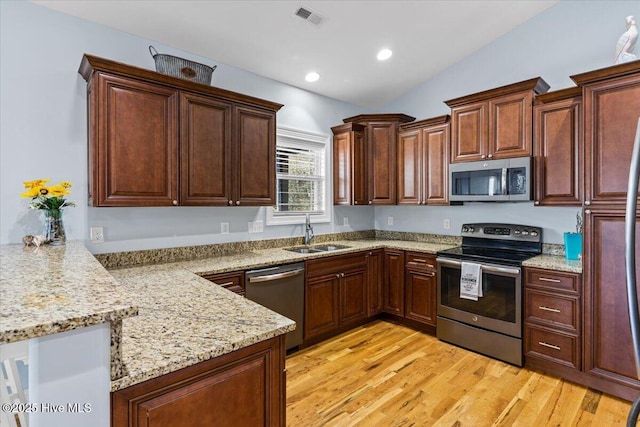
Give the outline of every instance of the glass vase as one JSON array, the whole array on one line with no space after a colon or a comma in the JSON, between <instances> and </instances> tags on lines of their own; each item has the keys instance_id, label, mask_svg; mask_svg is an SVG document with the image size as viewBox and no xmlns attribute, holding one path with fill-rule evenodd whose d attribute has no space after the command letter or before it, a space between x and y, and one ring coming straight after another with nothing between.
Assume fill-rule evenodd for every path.
<instances>
[{"instance_id":1,"label":"glass vase","mask_svg":"<svg viewBox=\"0 0 640 427\"><path fill-rule=\"evenodd\" d=\"M57 210L44 210L45 217L44 220L44 229L43 231L44 243L56 246L65 245L66 241L66 233L64 227L62 216L62 210Z\"/></svg>"}]
</instances>

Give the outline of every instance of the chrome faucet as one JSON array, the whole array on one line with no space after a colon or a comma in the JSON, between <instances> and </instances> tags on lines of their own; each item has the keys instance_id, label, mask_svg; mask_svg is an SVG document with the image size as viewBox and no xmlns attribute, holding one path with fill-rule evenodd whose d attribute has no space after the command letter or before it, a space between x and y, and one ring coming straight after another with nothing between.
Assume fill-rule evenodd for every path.
<instances>
[{"instance_id":1,"label":"chrome faucet","mask_svg":"<svg viewBox=\"0 0 640 427\"><path fill-rule=\"evenodd\" d=\"M306 214L305 232L304 239L304 244L308 246L309 245L310 245L313 238L314 237L313 228L311 225L310 216L309 214Z\"/></svg>"}]
</instances>

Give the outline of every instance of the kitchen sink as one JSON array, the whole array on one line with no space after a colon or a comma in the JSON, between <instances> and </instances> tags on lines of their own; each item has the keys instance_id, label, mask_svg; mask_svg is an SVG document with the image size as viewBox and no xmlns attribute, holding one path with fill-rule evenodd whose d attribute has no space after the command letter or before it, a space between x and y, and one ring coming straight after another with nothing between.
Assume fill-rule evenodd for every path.
<instances>
[{"instance_id":1,"label":"kitchen sink","mask_svg":"<svg viewBox=\"0 0 640 427\"><path fill-rule=\"evenodd\" d=\"M325 252L333 251L341 249L345 249L350 248L350 246L329 244L308 247L310 246L305 246L285 248L286 250L302 254L307 254Z\"/></svg>"}]
</instances>

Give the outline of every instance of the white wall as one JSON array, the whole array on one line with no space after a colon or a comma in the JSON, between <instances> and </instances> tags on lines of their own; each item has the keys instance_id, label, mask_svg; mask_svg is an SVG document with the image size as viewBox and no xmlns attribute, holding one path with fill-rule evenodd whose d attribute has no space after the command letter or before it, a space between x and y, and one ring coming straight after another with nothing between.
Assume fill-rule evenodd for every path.
<instances>
[{"instance_id":1,"label":"white wall","mask_svg":"<svg viewBox=\"0 0 640 427\"><path fill-rule=\"evenodd\" d=\"M625 17L633 14L640 23L640 1L592 1L562 1L497 40L474 53L385 107L385 111L406 113L419 119L449 114L450 110L443 101L539 76L551 85L551 91L576 85L568 76L612 65L617 41L620 35L626 31ZM578 208L561 208L533 207L533 203L470 203L463 206L431 207L375 207L375 228L381 229L458 235L463 222L504 222L543 226L545 243L563 243L563 231L575 231L575 216ZM443 227L443 219L451 219L451 229L446 231ZM388 226L386 219L394 215L394 226ZM640 57L640 48L636 46L636 54ZM426 56L424 60L438 60ZM461 28L460 37L465 37Z\"/></svg>"},{"instance_id":2,"label":"white wall","mask_svg":"<svg viewBox=\"0 0 640 427\"><path fill-rule=\"evenodd\" d=\"M66 209L64 218L68 239L87 239L89 226L103 226L107 243L89 246L94 253L244 240L271 237L286 237L304 234L300 226L267 227L264 234L247 234L247 221L265 218L265 208L95 208L87 207L86 83L77 72L83 52L154 70L154 62L147 49L151 43L161 52L189 58L208 64L217 64L212 85L284 104L277 116L278 125L330 135L330 127L342 122L342 118L360 114L361 108L274 81L206 58L202 58L138 37L98 25L26 2L2 1L0 5L0 72L1 114L0 131L1 151L0 170L2 197L0 212L0 244L19 242L25 234L41 234L41 213L27 209L28 200L18 197L23 190L21 181L41 178L71 181L74 185L70 199L77 202L77 207ZM339 208L341 218L351 212L349 227L319 224L314 227L316 234L338 231L371 229L373 224L373 208ZM220 235L220 221L229 221L231 234Z\"/></svg>"},{"instance_id":3,"label":"white wall","mask_svg":"<svg viewBox=\"0 0 640 427\"><path fill-rule=\"evenodd\" d=\"M76 73L82 54L88 53L150 69L155 68L147 46L152 43L159 51L218 65L213 77L213 85L286 104L276 117L280 125L326 134L345 117L367 112L363 109L270 80L257 75L130 35L24 2L0 1L0 185L2 197L0 208L0 243L19 242L23 235L40 233L39 213L27 210L27 200L19 198L23 181L41 177L70 180L74 185L72 196L79 206L67 210L64 217L69 239L87 239L89 226L103 226L107 244L88 246L93 253L303 235L301 226L265 227L264 234L247 234L247 221L264 218L265 208L86 208L86 116L85 81ZM555 90L572 85L569 75L611 65L617 38L625 31L624 18L631 13L640 19L640 1L563 1L441 73L381 110L411 114L419 119L449 113L445 100L541 75ZM488 218L494 221L515 222L545 226L545 242L561 243L562 231L573 231L576 208L533 208L530 203L489 205L476 203L458 207L336 207L332 212L333 223L315 225L315 234L374 228L459 234L459 224ZM230 221L230 235L220 235L220 221ZM448 218L452 223L450 231L442 229L442 220ZM385 225L390 213L397 218L392 228ZM342 226L344 216L349 217L349 226ZM423 60L438 60L425 56Z\"/></svg>"}]
</instances>

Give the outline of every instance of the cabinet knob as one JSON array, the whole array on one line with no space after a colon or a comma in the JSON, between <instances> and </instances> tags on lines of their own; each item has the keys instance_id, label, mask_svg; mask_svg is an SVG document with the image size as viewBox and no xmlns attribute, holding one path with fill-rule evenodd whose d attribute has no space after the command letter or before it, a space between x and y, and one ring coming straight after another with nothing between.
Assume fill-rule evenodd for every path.
<instances>
[{"instance_id":1,"label":"cabinet knob","mask_svg":"<svg viewBox=\"0 0 640 427\"><path fill-rule=\"evenodd\" d=\"M487 157L485 155L481 155L481 159L485 159Z\"/></svg>"},{"instance_id":2,"label":"cabinet knob","mask_svg":"<svg viewBox=\"0 0 640 427\"><path fill-rule=\"evenodd\" d=\"M534 205L537 205L535 206L540 205L540 202L536 200L534 203Z\"/></svg>"},{"instance_id":3,"label":"cabinet knob","mask_svg":"<svg viewBox=\"0 0 640 427\"><path fill-rule=\"evenodd\" d=\"M229 205L233 205L233 201L231 200L229 200L228 203Z\"/></svg>"},{"instance_id":4,"label":"cabinet knob","mask_svg":"<svg viewBox=\"0 0 640 427\"><path fill-rule=\"evenodd\" d=\"M591 204L592 203L588 200L587 200L583 203L587 206L590 206Z\"/></svg>"},{"instance_id":5,"label":"cabinet knob","mask_svg":"<svg viewBox=\"0 0 640 427\"><path fill-rule=\"evenodd\" d=\"M354 205L357 205L358 203L358 201L354 201Z\"/></svg>"},{"instance_id":6,"label":"cabinet knob","mask_svg":"<svg viewBox=\"0 0 640 427\"><path fill-rule=\"evenodd\" d=\"M589 215L590 213L591 215L591 210L587 209L586 211L585 209L585 214Z\"/></svg>"},{"instance_id":7,"label":"cabinet knob","mask_svg":"<svg viewBox=\"0 0 640 427\"><path fill-rule=\"evenodd\" d=\"M177 200L173 200L172 203L175 207L176 206L178 205L178 201Z\"/></svg>"},{"instance_id":8,"label":"cabinet knob","mask_svg":"<svg viewBox=\"0 0 640 427\"><path fill-rule=\"evenodd\" d=\"M368 204L371 205L372 203L372 201L369 201Z\"/></svg>"},{"instance_id":9,"label":"cabinet knob","mask_svg":"<svg viewBox=\"0 0 640 427\"><path fill-rule=\"evenodd\" d=\"M240 201L236 201L235 205L236 203L236 206L238 206L240 205Z\"/></svg>"},{"instance_id":10,"label":"cabinet knob","mask_svg":"<svg viewBox=\"0 0 640 427\"><path fill-rule=\"evenodd\" d=\"M338 272L336 275L336 278L340 278L340 274Z\"/></svg>"},{"instance_id":11,"label":"cabinet knob","mask_svg":"<svg viewBox=\"0 0 640 427\"><path fill-rule=\"evenodd\" d=\"M493 154L489 154L488 157L489 158L493 158Z\"/></svg>"},{"instance_id":12,"label":"cabinet knob","mask_svg":"<svg viewBox=\"0 0 640 427\"><path fill-rule=\"evenodd\" d=\"M344 278L345 276L345 274L343 273L341 273L341 277Z\"/></svg>"}]
</instances>

